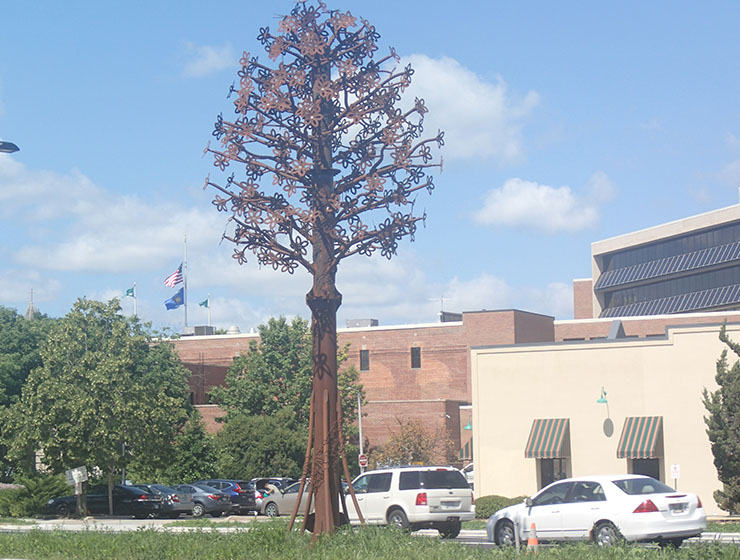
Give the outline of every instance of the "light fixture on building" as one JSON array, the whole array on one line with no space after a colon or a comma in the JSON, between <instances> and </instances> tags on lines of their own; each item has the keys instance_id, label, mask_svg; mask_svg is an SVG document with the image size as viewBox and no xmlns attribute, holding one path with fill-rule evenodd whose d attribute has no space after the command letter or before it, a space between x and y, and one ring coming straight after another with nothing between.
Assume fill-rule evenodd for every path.
<instances>
[{"instance_id":1,"label":"light fixture on building","mask_svg":"<svg viewBox=\"0 0 740 560\"><path fill-rule=\"evenodd\" d=\"M596 402L599 404L606 404L607 408L607 417L603 424L603 431L606 437L612 437L614 430L613 421L610 419L609 406L607 398L607 393L602 385L600 397Z\"/></svg>"}]
</instances>

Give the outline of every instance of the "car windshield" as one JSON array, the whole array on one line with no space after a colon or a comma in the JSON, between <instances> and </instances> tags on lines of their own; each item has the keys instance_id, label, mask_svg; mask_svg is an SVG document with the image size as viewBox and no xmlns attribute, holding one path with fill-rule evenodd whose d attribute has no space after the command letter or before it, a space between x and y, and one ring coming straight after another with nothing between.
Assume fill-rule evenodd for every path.
<instances>
[{"instance_id":1,"label":"car windshield","mask_svg":"<svg viewBox=\"0 0 740 560\"><path fill-rule=\"evenodd\" d=\"M632 478L612 481L615 485L628 495L650 494L657 493L672 493L676 491L669 486L655 479L648 477Z\"/></svg>"}]
</instances>

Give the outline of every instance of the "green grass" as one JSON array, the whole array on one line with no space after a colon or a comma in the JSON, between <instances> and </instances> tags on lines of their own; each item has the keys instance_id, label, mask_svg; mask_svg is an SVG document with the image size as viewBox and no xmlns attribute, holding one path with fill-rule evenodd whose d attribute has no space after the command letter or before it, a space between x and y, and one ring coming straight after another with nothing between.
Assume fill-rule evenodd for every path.
<instances>
[{"instance_id":1,"label":"green grass","mask_svg":"<svg viewBox=\"0 0 740 560\"><path fill-rule=\"evenodd\" d=\"M9 517L0 517L0 524L21 525L29 525L34 524L34 521L28 519L24 519Z\"/></svg>"},{"instance_id":2,"label":"green grass","mask_svg":"<svg viewBox=\"0 0 740 560\"><path fill-rule=\"evenodd\" d=\"M708 533L709 532L740 533L740 522L732 521L722 521L718 522L714 522L709 522L707 528Z\"/></svg>"},{"instance_id":3,"label":"green grass","mask_svg":"<svg viewBox=\"0 0 740 560\"><path fill-rule=\"evenodd\" d=\"M267 521L250 525L252 530L225 534L196 530L185 533L166 533L144 530L127 533L65 532L32 531L28 533L0 533L0 556L40 560L179 560L185 558L205 558L212 560L252 559L321 560L468 560L529 558L524 552L518 553L514 550L486 549L427 537L410 535L389 528L365 528L357 530L342 530L333 535L321 538L312 547L309 534L287 533L283 522ZM684 547L676 551L665 551L655 548L628 546L602 550L592 545L581 544L540 548L537 558L545 560L662 560L668 558L682 560L740 559L740 551L736 546L715 544Z\"/></svg>"}]
</instances>

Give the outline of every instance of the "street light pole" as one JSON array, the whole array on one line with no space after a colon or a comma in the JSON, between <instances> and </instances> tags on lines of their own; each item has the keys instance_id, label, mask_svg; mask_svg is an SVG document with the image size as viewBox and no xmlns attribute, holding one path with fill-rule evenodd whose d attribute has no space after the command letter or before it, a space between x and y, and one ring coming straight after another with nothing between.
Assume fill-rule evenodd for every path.
<instances>
[{"instance_id":1,"label":"street light pole","mask_svg":"<svg viewBox=\"0 0 740 560\"><path fill-rule=\"evenodd\" d=\"M359 391L357 394L358 410L358 417L359 439L359 454L364 455L363 443L362 420L361 395ZM365 472L365 467L361 466L360 467L361 474Z\"/></svg>"},{"instance_id":2,"label":"street light pole","mask_svg":"<svg viewBox=\"0 0 740 560\"><path fill-rule=\"evenodd\" d=\"M20 148L15 144L11 142L0 141L0 153L13 153L19 151Z\"/></svg>"}]
</instances>

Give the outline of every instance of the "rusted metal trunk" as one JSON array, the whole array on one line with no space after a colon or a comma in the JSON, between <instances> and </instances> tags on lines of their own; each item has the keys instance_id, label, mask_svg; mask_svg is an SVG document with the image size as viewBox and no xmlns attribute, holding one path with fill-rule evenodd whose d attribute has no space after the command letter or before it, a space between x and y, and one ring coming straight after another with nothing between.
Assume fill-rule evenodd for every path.
<instances>
[{"instance_id":1,"label":"rusted metal trunk","mask_svg":"<svg viewBox=\"0 0 740 560\"><path fill-rule=\"evenodd\" d=\"M314 197L311 203L317 217L312 234L313 268L313 286L306 298L312 313L311 325L313 344L313 390L314 394L313 423L314 434L312 455L311 484L315 507L314 535L332 532L341 523L339 506L341 489L340 470L339 435L337 415L338 388L337 381L337 351L336 314L342 300L341 295L336 289L336 271L334 232L336 225L332 203L335 171L332 167L332 148L329 122L331 118L331 105L321 98L318 85L331 79L329 63L315 67L311 77L314 89L314 100L321 106L322 120L312 135L312 147L314 164L312 175Z\"/></svg>"}]
</instances>

